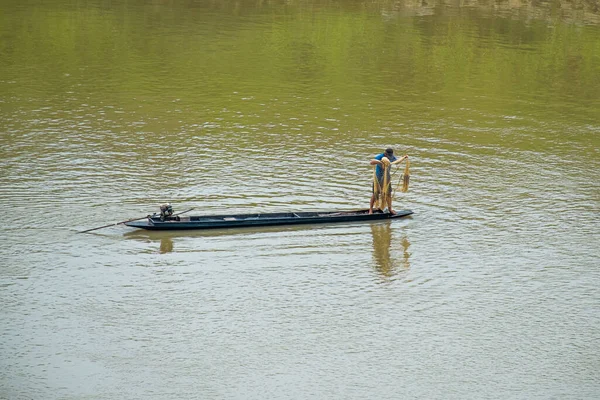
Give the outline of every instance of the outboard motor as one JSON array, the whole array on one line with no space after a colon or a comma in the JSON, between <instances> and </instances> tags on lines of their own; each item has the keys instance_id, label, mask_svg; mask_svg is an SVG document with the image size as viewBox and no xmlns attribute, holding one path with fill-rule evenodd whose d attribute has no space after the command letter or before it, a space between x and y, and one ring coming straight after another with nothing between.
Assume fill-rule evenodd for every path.
<instances>
[{"instance_id":1,"label":"outboard motor","mask_svg":"<svg viewBox=\"0 0 600 400\"><path fill-rule=\"evenodd\" d=\"M167 219L171 216L173 215L173 209L171 204L170 203L160 204L160 219L163 221Z\"/></svg>"}]
</instances>

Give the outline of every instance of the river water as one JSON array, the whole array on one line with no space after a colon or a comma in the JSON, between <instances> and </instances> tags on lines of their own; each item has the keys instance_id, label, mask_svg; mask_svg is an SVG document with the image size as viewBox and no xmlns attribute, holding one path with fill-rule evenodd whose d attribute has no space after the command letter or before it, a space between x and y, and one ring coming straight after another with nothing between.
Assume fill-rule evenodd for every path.
<instances>
[{"instance_id":1,"label":"river water","mask_svg":"<svg viewBox=\"0 0 600 400\"><path fill-rule=\"evenodd\" d=\"M249 1L4 1L0 1L0 196L5 212L0 262L0 399L592 399L600 397L600 16L594 2ZM196 214L366 208L369 200L372 171L368 161L389 146L411 158L410 191L396 194L394 208L414 210L414 216L389 222L173 233L142 232L118 224L83 235L76 232L150 214L164 201Z\"/></svg>"}]
</instances>

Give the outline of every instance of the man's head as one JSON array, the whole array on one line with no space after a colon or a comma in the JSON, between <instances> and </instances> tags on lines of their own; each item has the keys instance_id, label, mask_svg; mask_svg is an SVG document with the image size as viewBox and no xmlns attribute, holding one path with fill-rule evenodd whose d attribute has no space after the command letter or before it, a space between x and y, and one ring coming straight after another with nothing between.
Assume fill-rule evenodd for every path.
<instances>
[{"instance_id":1,"label":"man's head","mask_svg":"<svg viewBox=\"0 0 600 400\"><path fill-rule=\"evenodd\" d=\"M393 149L391 148L387 148L384 153L384 155L388 158L394 157L393 156Z\"/></svg>"}]
</instances>

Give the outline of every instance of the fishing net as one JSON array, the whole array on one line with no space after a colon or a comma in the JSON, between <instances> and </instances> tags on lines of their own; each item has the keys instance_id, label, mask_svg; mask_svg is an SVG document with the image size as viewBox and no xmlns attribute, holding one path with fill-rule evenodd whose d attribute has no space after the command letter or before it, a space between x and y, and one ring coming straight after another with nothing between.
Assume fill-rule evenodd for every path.
<instances>
[{"instance_id":1,"label":"fishing net","mask_svg":"<svg viewBox=\"0 0 600 400\"><path fill-rule=\"evenodd\" d=\"M388 205L388 200L391 194L390 191L390 186L391 178L390 174L391 164L387 157L383 157L381 160L382 164L380 166L382 170L382 174L381 178L378 177L376 172L377 170L377 166L374 166L373 172L374 192L375 197L374 208L377 209L384 210Z\"/></svg>"},{"instance_id":2,"label":"fishing net","mask_svg":"<svg viewBox=\"0 0 600 400\"><path fill-rule=\"evenodd\" d=\"M406 193L408 190L409 183L410 177L410 170L409 172L410 165L410 161L406 158L406 163L403 175L402 176L402 185L401 192Z\"/></svg>"},{"instance_id":3,"label":"fishing net","mask_svg":"<svg viewBox=\"0 0 600 400\"><path fill-rule=\"evenodd\" d=\"M381 160L381 167L383 171L381 178L376 175L377 166L374 166L373 171L373 180L375 200L374 203L374 209L378 209L383 210L389 206L388 201L394 197L399 188L401 192L405 193L408 191L410 176L410 163L407 158L404 171L401 175L397 185L391 193L391 187L390 183L393 177L391 171L393 165L388 158L384 157ZM394 172L394 173L399 169L398 167Z\"/></svg>"}]
</instances>

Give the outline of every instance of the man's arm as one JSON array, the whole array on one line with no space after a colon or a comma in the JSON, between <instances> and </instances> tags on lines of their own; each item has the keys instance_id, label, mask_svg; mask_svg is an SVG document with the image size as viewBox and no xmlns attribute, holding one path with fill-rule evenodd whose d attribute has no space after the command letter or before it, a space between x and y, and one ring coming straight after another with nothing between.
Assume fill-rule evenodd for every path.
<instances>
[{"instance_id":1,"label":"man's arm","mask_svg":"<svg viewBox=\"0 0 600 400\"><path fill-rule=\"evenodd\" d=\"M408 155L404 155L404 156L397 160L392 163L392 165L396 165L400 163L406 159L408 159Z\"/></svg>"}]
</instances>

